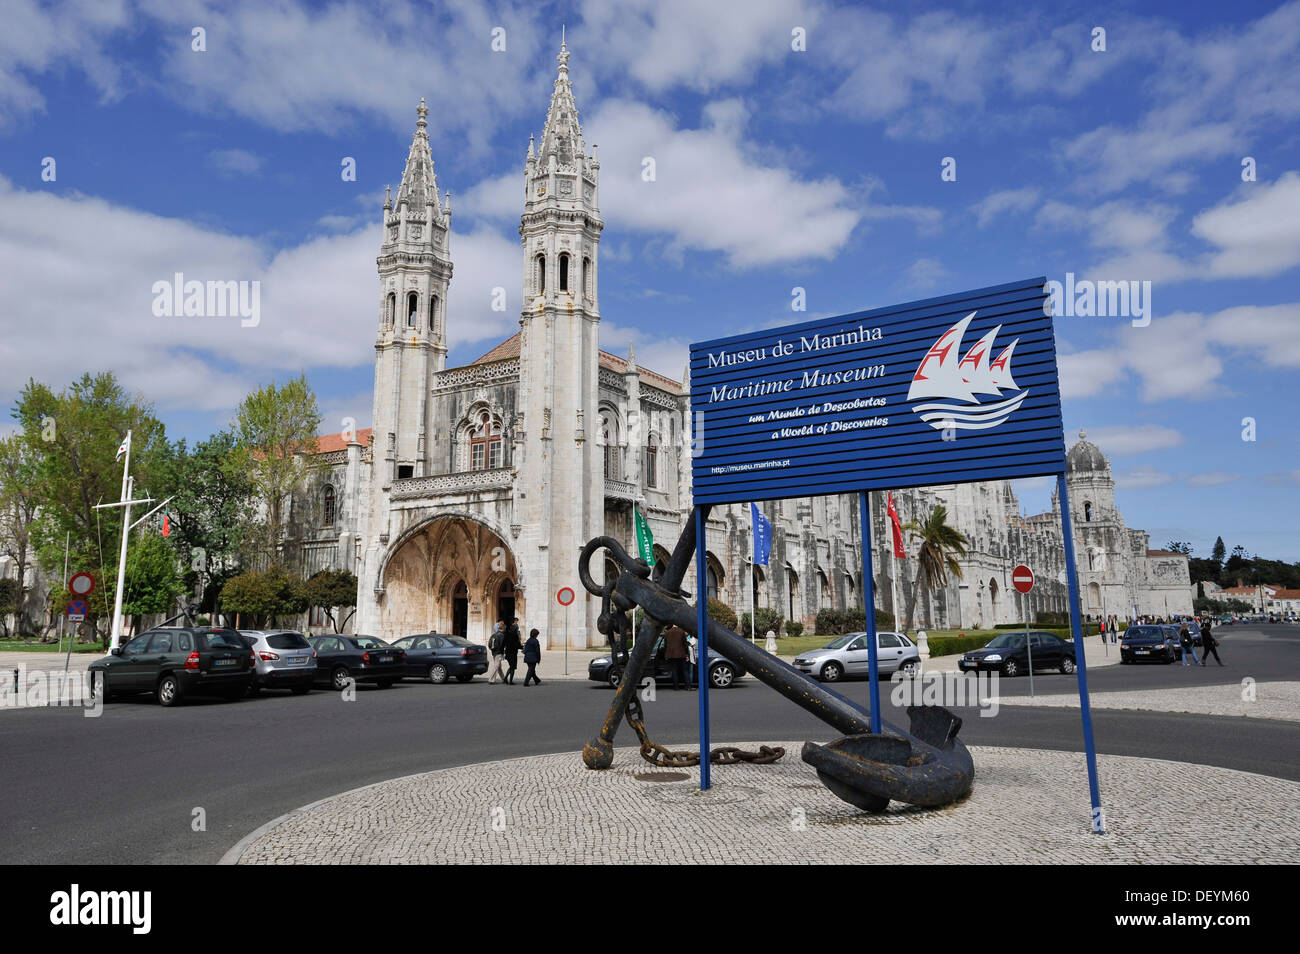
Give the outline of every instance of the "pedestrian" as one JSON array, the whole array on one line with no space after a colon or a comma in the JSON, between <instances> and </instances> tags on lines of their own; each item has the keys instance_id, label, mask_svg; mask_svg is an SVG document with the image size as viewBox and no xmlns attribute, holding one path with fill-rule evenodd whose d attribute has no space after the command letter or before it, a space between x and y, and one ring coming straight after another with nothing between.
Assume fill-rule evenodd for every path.
<instances>
[{"instance_id":1,"label":"pedestrian","mask_svg":"<svg viewBox=\"0 0 1300 954\"><path fill-rule=\"evenodd\" d=\"M681 689L681 685L685 680L685 668L688 657L685 630L675 625L671 625L664 630L665 652L665 657L672 671L673 688L676 692Z\"/></svg>"},{"instance_id":2,"label":"pedestrian","mask_svg":"<svg viewBox=\"0 0 1300 954\"><path fill-rule=\"evenodd\" d=\"M520 630L518 624L518 617L514 617L509 622L505 632L503 649L507 664L507 671L503 681L507 684L512 685L518 662L518 655L522 645Z\"/></svg>"},{"instance_id":3,"label":"pedestrian","mask_svg":"<svg viewBox=\"0 0 1300 954\"><path fill-rule=\"evenodd\" d=\"M697 653L698 642L696 638L693 634L688 634L686 639L687 643L689 664L689 689L696 689L698 686L698 676Z\"/></svg>"},{"instance_id":4,"label":"pedestrian","mask_svg":"<svg viewBox=\"0 0 1300 954\"><path fill-rule=\"evenodd\" d=\"M504 657L505 620L498 620L494 625L493 631L489 638L488 646L492 659L492 664L489 674L488 683L493 684L503 679L502 665Z\"/></svg>"},{"instance_id":5,"label":"pedestrian","mask_svg":"<svg viewBox=\"0 0 1300 954\"><path fill-rule=\"evenodd\" d=\"M541 682L537 676L535 667L540 661L540 643L538 639L539 629L533 628L523 648L524 654L524 661L527 666L527 670L524 684L526 688L532 681L540 686Z\"/></svg>"},{"instance_id":6,"label":"pedestrian","mask_svg":"<svg viewBox=\"0 0 1300 954\"><path fill-rule=\"evenodd\" d=\"M1188 665L1188 657L1190 656L1195 664L1200 661L1195 652L1190 630L1186 622L1183 622L1179 633L1182 650L1182 661L1184 666Z\"/></svg>"},{"instance_id":7,"label":"pedestrian","mask_svg":"<svg viewBox=\"0 0 1300 954\"><path fill-rule=\"evenodd\" d=\"M1212 626L1208 619L1201 625L1202 639L1202 654L1201 665L1204 667L1208 662L1209 655L1213 653L1219 665L1223 666L1222 661L1217 651L1218 642L1212 634Z\"/></svg>"}]
</instances>

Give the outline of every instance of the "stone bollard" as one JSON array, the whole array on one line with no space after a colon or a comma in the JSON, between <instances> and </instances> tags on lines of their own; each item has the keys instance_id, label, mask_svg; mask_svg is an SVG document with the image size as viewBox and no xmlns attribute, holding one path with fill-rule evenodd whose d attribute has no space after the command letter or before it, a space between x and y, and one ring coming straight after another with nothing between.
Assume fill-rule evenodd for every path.
<instances>
[{"instance_id":1,"label":"stone bollard","mask_svg":"<svg viewBox=\"0 0 1300 954\"><path fill-rule=\"evenodd\" d=\"M766 634L766 639L765 648L767 652L775 655L778 650L777 642L775 632L769 629Z\"/></svg>"},{"instance_id":2,"label":"stone bollard","mask_svg":"<svg viewBox=\"0 0 1300 954\"><path fill-rule=\"evenodd\" d=\"M918 631L916 640L919 652L920 658L925 660L930 658L930 650L928 644L928 638L925 631Z\"/></svg>"}]
</instances>

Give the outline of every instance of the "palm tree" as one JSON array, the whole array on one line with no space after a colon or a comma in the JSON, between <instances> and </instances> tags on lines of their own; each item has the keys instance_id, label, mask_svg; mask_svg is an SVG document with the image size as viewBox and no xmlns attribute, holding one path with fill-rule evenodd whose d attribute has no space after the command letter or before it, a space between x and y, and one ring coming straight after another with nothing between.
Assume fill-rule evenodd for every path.
<instances>
[{"instance_id":1,"label":"palm tree","mask_svg":"<svg viewBox=\"0 0 1300 954\"><path fill-rule=\"evenodd\" d=\"M922 541L918 554L917 580L912 589L907 608L908 629L912 626L916 601L921 588L928 592L946 585L949 572L960 580L963 574L957 558L965 555L969 540L959 531L947 524L947 508L941 505L936 507L924 523L913 520L902 526ZM933 627L932 612L927 609L927 625Z\"/></svg>"}]
</instances>

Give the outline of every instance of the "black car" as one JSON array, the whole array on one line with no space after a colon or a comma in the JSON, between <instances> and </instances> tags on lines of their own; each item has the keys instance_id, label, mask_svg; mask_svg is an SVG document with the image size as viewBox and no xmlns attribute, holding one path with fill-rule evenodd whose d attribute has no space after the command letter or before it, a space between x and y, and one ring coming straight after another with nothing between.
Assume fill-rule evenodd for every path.
<instances>
[{"instance_id":1,"label":"black car","mask_svg":"<svg viewBox=\"0 0 1300 954\"><path fill-rule=\"evenodd\" d=\"M998 635L982 648L965 653L958 662L959 670L975 672L982 670L997 671L1010 678L1028 672L1031 650L1034 670L1057 669L1063 674L1075 673L1076 663L1074 646L1051 633L1030 631L1027 645L1025 632L1009 632Z\"/></svg>"},{"instance_id":2,"label":"black car","mask_svg":"<svg viewBox=\"0 0 1300 954\"><path fill-rule=\"evenodd\" d=\"M161 705L171 707L191 695L217 696L235 700L243 697L254 677L255 665L254 655L236 630L207 627L159 627L139 635L89 666L93 686L103 678L104 702L123 695L154 693Z\"/></svg>"},{"instance_id":3,"label":"black car","mask_svg":"<svg viewBox=\"0 0 1300 954\"><path fill-rule=\"evenodd\" d=\"M1126 664L1149 661L1156 661L1168 664L1181 657L1181 646L1178 641L1176 627L1143 624L1129 627L1121 637L1120 648L1121 663ZM1170 629L1175 630L1171 636Z\"/></svg>"},{"instance_id":4,"label":"black car","mask_svg":"<svg viewBox=\"0 0 1300 954\"><path fill-rule=\"evenodd\" d=\"M375 637L360 635L323 635L309 638L309 642L317 654L315 676L315 681L338 690L346 688L349 681L374 683L381 688L388 688L403 677L406 667L405 652Z\"/></svg>"},{"instance_id":5,"label":"black car","mask_svg":"<svg viewBox=\"0 0 1300 954\"><path fill-rule=\"evenodd\" d=\"M486 647L457 636L431 633L401 638L392 644L406 653L405 676L427 678L430 683L441 684L454 676L458 682L467 683L475 676L485 673L488 668L488 656Z\"/></svg>"},{"instance_id":6,"label":"black car","mask_svg":"<svg viewBox=\"0 0 1300 954\"><path fill-rule=\"evenodd\" d=\"M720 689L732 687L737 679L747 674L745 669L710 648L708 655L709 659L708 674L711 687ZM588 667L588 678L593 681L604 682L615 688L621 683L622 669L614 664L611 656L604 656L591 660ZM653 673L656 683L672 681L672 668L665 656L664 640L660 636L655 645L652 659L648 666L648 673Z\"/></svg>"}]
</instances>

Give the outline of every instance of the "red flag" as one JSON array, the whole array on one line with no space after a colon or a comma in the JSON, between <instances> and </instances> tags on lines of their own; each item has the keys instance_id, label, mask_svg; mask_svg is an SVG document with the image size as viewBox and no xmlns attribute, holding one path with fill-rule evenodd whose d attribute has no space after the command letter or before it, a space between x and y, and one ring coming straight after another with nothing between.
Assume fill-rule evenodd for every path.
<instances>
[{"instance_id":1,"label":"red flag","mask_svg":"<svg viewBox=\"0 0 1300 954\"><path fill-rule=\"evenodd\" d=\"M170 523L168 514L164 513L163 515L161 527L162 535L164 538L169 537L170 531Z\"/></svg>"},{"instance_id":2,"label":"red flag","mask_svg":"<svg viewBox=\"0 0 1300 954\"><path fill-rule=\"evenodd\" d=\"M888 495L888 504L887 511L892 527L894 556L898 558L907 558L904 548L902 531L899 518L892 496L892 491Z\"/></svg>"}]
</instances>

